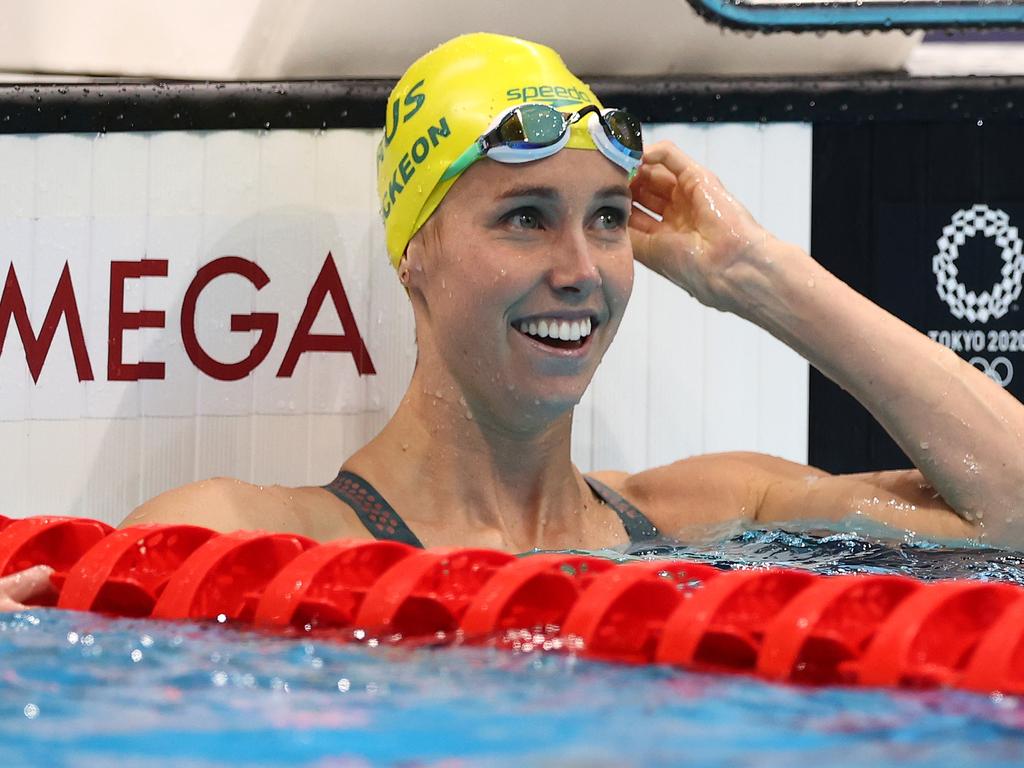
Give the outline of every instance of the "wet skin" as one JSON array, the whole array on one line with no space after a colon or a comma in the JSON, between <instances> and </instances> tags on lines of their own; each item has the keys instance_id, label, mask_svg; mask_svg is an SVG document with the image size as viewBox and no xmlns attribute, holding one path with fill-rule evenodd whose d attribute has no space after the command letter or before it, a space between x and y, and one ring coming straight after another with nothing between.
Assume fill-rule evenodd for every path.
<instances>
[{"instance_id":1,"label":"wet skin","mask_svg":"<svg viewBox=\"0 0 1024 768\"><path fill-rule=\"evenodd\" d=\"M627 226L632 199L623 172L595 152L566 150L549 159L509 171L509 166L486 160L471 167L409 246L398 276L409 289L416 321L419 356L418 380L428 391L451 390L464 398L474 418L496 431L517 434L542 432L567 414L582 396L618 328L633 285L633 257ZM591 321L593 332L576 344L558 344L520 332L522 324L546 319L569 322Z\"/></svg>"}]
</instances>

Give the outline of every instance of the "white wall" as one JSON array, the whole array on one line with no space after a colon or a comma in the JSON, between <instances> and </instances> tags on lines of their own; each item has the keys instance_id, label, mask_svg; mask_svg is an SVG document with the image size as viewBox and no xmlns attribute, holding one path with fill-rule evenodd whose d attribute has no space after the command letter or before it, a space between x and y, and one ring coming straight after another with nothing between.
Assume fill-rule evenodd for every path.
<instances>
[{"instance_id":1,"label":"white wall","mask_svg":"<svg viewBox=\"0 0 1024 768\"><path fill-rule=\"evenodd\" d=\"M178 484L218 474L264 483L325 483L347 455L381 428L405 389L414 358L411 312L386 257L373 184L374 131L334 130L83 135L0 136L0 280L13 263L37 336L65 262L69 266L94 381L78 382L66 321L61 321L37 383L30 376L21 339L12 321L0 354L0 514L75 514L116 522L141 501ZM617 340L577 412L573 450L580 467L636 470L705 451L749 448L806 461L807 365L753 325L700 306L660 278L639 267L635 293ZM650 138L671 138L709 165L769 229L807 248L810 228L810 125L652 126ZM199 266L230 254L255 261L271 280L261 291L237 276L223 276L202 292L196 311L197 338L211 356L227 361L244 358L258 334L229 331L231 314L277 313L278 335L265 361L241 381L217 381L198 371L185 353L179 326L183 297ZM330 251L378 375L359 376L349 354L313 352L302 355L292 377L275 376L313 283ZM164 361L164 380L107 381L110 263L165 258L169 275L125 282L124 312L165 311L164 327L124 332L124 362ZM341 325L329 302L320 310L313 332L341 333Z\"/></svg>"}]
</instances>

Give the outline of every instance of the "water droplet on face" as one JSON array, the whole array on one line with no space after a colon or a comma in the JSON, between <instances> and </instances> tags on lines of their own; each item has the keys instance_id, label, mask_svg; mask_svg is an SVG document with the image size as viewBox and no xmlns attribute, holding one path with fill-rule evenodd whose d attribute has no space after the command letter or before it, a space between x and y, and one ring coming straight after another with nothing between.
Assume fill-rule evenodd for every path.
<instances>
[{"instance_id":1,"label":"water droplet on face","mask_svg":"<svg viewBox=\"0 0 1024 768\"><path fill-rule=\"evenodd\" d=\"M973 454L967 453L964 457L963 462L968 474L973 475L977 475L980 470Z\"/></svg>"},{"instance_id":2,"label":"water droplet on face","mask_svg":"<svg viewBox=\"0 0 1024 768\"><path fill-rule=\"evenodd\" d=\"M813 278L809 278L806 284L808 288L814 288L815 286L815 282Z\"/></svg>"}]
</instances>

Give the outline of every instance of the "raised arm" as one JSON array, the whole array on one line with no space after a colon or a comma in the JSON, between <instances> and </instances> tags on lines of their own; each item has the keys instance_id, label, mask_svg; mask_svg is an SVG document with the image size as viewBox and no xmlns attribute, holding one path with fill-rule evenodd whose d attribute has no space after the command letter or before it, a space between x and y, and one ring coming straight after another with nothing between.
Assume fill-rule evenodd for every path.
<instances>
[{"instance_id":1,"label":"raised arm","mask_svg":"<svg viewBox=\"0 0 1024 768\"><path fill-rule=\"evenodd\" d=\"M789 486L788 495L804 498L793 510L807 517L834 516L817 507L815 499L834 501L847 496L835 484L872 483L882 490L923 479L980 536L1005 543L1024 541L1024 455L1020 449L1024 428L1024 406L983 373L854 291L796 246L774 239L731 197L716 178L673 145L662 141L646 151L644 165L633 184L634 200L662 217L661 222L636 209L630 221L636 258L710 306L739 315L772 333L860 401L905 451L921 473L878 473L872 476L824 477L818 490L801 495L800 485ZM913 527L918 517L902 516L905 527ZM775 485L787 489L784 476Z\"/></svg>"}]
</instances>

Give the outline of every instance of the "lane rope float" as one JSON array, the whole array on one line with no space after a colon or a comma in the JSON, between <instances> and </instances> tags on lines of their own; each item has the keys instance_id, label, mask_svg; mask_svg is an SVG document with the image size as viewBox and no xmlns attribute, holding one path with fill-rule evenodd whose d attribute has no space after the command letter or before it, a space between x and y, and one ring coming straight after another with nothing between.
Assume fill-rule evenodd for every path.
<instances>
[{"instance_id":1,"label":"lane rope float","mask_svg":"<svg viewBox=\"0 0 1024 768\"><path fill-rule=\"evenodd\" d=\"M496 644L513 649L557 648L599 660L633 664L662 663L695 670L751 674L776 682L929 688L947 687L1024 696L1024 587L1015 584L959 580L926 582L902 575L865 574L826 576L790 569L722 570L706 563L671 560L621 563L588 555L545 553L520 557L481 548L418 549L390 541L342 540L322 544L295 534L243 531L221 534L193 525L140 525L118 531L96 520L64 517L0 518L0 576L42 563L52 567L57 597L36 604L126 617L229 621L274 631L328 633L332 639L382 638L387 642Z\"/></svg>"}]
</instances>

